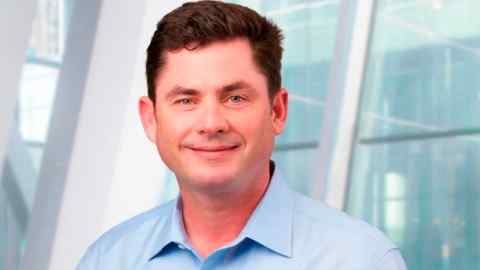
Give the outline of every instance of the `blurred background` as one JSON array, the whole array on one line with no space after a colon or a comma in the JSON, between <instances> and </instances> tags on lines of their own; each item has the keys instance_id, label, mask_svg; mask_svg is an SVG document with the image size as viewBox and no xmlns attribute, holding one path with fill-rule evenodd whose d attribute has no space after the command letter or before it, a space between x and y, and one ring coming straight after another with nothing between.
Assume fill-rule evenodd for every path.
<instances>
[{"instance_id":1,"label":"blurred background","mask_svg":"<svg viewBox=\"0 0 480 270\"><path fill-rule=\"evenodd\" d=\"M283 85L290 90L290 113L286 132L278 138L274 159L292 188L370 223L386 233L400 248L410 270L465 270L480 269L480 62L480 2L476 0L241 0L233 2L251 7L277 23L284 31ZM165 14L185 1L138 0L134 1L92 0L6 0L0 10L0 70L2 86L0 95L0 270L57 270L72 269L90 243L113 225L176 196L178 191L173 174L164 166L143 134L136 111L137 97L147 94L144 73L145 49L159 19Z\"/></svg>"}]
</instances>

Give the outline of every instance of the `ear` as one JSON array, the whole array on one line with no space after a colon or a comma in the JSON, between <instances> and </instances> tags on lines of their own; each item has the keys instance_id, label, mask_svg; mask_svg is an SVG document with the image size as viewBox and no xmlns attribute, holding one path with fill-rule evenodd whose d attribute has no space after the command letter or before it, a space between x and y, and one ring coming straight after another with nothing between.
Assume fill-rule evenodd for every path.
<instances>
[{"instance_id":1,"label":"ear","mask_svg":"<svg viewBox=\"0 0 480 270\"><path fill-rule=\"evenodd\" d=\"M285 126L287 118L288 112L288 93L286 89L282 88L275 95L273 99L272 106L272 117L273 129L276 135L277 135L281 134Z\"/></svg>"},{"instance_id":2,"label":"ear","mask_svg":"<svg viewBox=\"0 0 480 270\"><path fill-rule=\"evenodd\" d=\"M155 105L152 100L148 97L146 96L142 96L139 100L138 105L139 113L142 124L143 127L146 135L151 142L155 143L156 141L156 135L157 125L155 113Z\"/></svg>"}]
</instances>

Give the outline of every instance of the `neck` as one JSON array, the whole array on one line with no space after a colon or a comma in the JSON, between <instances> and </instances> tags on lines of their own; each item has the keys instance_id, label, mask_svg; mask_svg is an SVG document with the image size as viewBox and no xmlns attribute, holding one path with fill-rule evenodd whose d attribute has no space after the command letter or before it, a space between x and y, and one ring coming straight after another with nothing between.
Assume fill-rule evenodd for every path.
<instances>
[{"instance_id":1,"label":"neck","mask_svg":"<svg viewBox=\"0 0 480 270\"><path fill-rule=\"evenodd\" d=\"M192 246L202 257L206 257L214 251L235 239L240 233L246 224L249 218L263 196L268 186L270 176L268 168L262 175L253 181L251 186L242 191L228 192L213 195L211 194L192 193L182 190L181 194L183 219L186 232Z\"/></svg>"}]
</instances>

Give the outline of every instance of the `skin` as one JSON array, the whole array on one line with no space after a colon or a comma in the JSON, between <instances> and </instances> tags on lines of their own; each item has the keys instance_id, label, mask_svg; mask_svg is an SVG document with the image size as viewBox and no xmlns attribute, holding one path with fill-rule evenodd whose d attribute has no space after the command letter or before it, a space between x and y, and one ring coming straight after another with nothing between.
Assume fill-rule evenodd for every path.
<instances>
[{"instance_id":1,"label":"skin","mask_svg":"<svg viewBox=\"0 0 480 270\"><path fill-rule=\"evenodd\" d=\"M259 70L254 62L250 45L246 39L238 38L228 41L215 42L205 47L189 50L182 49L166 52L166 65L156 77L156 100L154 104L148 97L141 97L139 101L139 111L146 135L156 146L163 161L176 175L180 190L185 228L188 237L193 247L201 256L206 257L220 247L236 238L243 228L266 190L269 182L269 162L273 149L275 137L283 131L287 116L288 92L281 88L273 98L269 98L266 78Z\"/></svg>"}]
</instances>

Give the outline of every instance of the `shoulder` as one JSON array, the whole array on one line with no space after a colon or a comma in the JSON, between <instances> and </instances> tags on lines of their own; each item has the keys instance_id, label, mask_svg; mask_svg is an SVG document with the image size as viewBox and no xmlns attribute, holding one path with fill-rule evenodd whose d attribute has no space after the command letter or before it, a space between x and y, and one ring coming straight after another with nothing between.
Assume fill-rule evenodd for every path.
<instances>
[{"instance_id":1,"label":"shoulder","mask_svg":"<svg viewBox=\"0 0 480 270\"><path fill-rule=\"evenodd\" d=\"M83 261L91 259L92 257L101 256L111 253L115 253L122 252L122 250L127 250L134 253L138 251L139 256L144 246L150 239L155 232L162 228L169 217L171 215L172 207L175 207L175 200L167 202L167 203L131 218L126 221L119 224L110 229L97 239L88 249L82 260Z\"/></svg>"},{"instance_id":2,"label":"shoulder","mask_svg":"<svg viewBox=\"0 0 480 270\"><path fill-rule=\"evenodd\" d=\"M347 257L354 263L370 265L375 264L380 260L389 252L397 248L381 231L361 220L354 218L319 201L315 201L300 194L295 193L294 226L294 241L297 246L293 249L302 250L313 257L316 254L321 254L335 260L343 259Z\"/></svg>"},{"instance_id":3,"label":"shoulder","mask_svg":"<svg viewBox=\"0 0 480 270\"><path fill-rule=\"evenodd\" d=\"M344 237L349 237L349 240L367 240L387 246L394 247L393 243L387 238L378 229L363 221L350 216L343 212L328 206L322 202L314 200L300 194L296 194L295 205L296 216L301 223L308 224L313 228L317 229L319 233L326 234L326 233L335 235L340 234Z\"/></svg>"}]
</instances>

